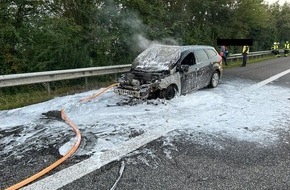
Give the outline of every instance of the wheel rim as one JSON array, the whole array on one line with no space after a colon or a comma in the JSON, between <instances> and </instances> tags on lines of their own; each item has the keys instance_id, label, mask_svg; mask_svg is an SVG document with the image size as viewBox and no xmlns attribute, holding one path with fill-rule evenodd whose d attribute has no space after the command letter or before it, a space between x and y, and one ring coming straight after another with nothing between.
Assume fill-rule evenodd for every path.
<instances>
[{"instance_id":1,"label":"wheel rim","mask_svg":"<svg viewBox=\"0 0 290 190\"><path fill-rule=\"evenodd\" d=\"M215 87L218 85L219 81L219 76L217 72L215 72L212 77L212 86Z\"/></svg>"}]
</instances>

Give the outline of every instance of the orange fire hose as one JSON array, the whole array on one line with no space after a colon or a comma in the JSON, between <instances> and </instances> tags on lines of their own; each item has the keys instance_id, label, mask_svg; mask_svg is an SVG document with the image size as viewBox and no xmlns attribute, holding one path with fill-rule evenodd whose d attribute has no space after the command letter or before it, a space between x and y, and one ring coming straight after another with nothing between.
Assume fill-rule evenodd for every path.
<instances>
[{"instance_id":1,"label":"orange fire hose","mask_svg":"<svg viewBox=\"0 0 290 190\"><path fill-rule=\"evenodd\" d=\"M81 142L81 134L77 127L67 116L64 111L65 110L61 110L61 117L66 123L72 127L76 134L77 138L77 140L73 147L60 159L55 162L51 165L42 170L38 173L8 188L5 190L13 190L18 189L28 184L46 174L58 166L70 157L78 148Z\"/></svg>"},{"instance_id":2,"label":"orange fire hose","mask_svg":"<svg viewBox=\"0 0 290 190\"><path fill-rule=\"evenodd\" d=\"M98 96L102 94L106 91L113 87L118 85L118 83L114 83L116 84L113 84L104 89L100 92L99 93L86 98L81 99L80 102L85 102L97 97Z\"/></svg>"},{"instance_id":3,"label":"orange fire hose","mask_svg":"<svg viewBox=\"0 0 290 190\"><path fill-rule=\"evenodd\" d=\"M67 116L64 111L65 110L61 110L61 117L66 123L72 127L76 134L77 138L77 140L73 147L66 153L63 157L44 169L30 177L6 189L7 190L12 190L19 189L24 186L41 177L49 172L58 166L70 157L78 148L81 142L81 134L77 127ZM115 83L106 88L97 94L91 96L80 100L80 102L83 102L88 101L102 94L106 91L113 87L118 85L118 83Z\"/></svg>"}]
</instances>

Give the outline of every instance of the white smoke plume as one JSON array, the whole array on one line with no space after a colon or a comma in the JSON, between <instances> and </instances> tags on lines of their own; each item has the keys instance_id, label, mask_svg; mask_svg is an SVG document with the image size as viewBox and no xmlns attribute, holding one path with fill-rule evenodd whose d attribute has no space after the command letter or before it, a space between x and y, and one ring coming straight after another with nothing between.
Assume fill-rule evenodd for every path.
<instances>
[{"instance_id":1,"label":"white smoke plume","mask_svg":"<svg viewBox=\"0 0 290 190\"><path fill-rule=\"evenodd\" d=\"M138 47L138 49L143 50L147 49L147 48L153 44L160 44L175 45L179 45L178 41L172 38L164 38L160 40L151 40L147 39L144 35L140 34L134 34L133 37L133 39L136 43Z\"/></svg>"},{"instance_id":2,"label":"white smoke plume","mask_svg":"<svg viewBox=\"0 0 290 190\"><path fill-rule=\"evenodd\" d=\"M146 31L150 31L150 30L149 26L143 23L142 19L140 19L139 14L140 13L133 11L135 10L130 10L122 11L129 8L125 8L122 4L116 5L119 3L113 0L109 0L109 1L105 3L107 4L107 8L106 8L110 13L111 11L115 14L117 13L118 16L123 27L126 28L128 36L126 38L126 42L132 51L139 52L144 50L153 44L160 44L175 45L179 45L180 43L172 37L173 38L169 37L160 39L151 39L147 38L148 34Z\"/></svg>"}]
</instances>

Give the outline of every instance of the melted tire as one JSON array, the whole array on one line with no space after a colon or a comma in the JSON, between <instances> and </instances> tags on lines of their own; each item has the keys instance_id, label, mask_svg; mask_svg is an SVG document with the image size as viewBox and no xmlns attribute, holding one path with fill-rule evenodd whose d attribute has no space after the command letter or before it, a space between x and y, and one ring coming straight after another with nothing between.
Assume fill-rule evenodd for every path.
<instances>
[{"instance_id":1,"label":"melted tire","mask_svg":"<svg viewBox=\"0 0 290 190\"><path fill-rule=\"evenodd\" d=\"M170 100L174 98L175 96L175 88L171 85L169 86L164 90L163 91L163 97L168 100Z\"/></svg>"}]
</instances>

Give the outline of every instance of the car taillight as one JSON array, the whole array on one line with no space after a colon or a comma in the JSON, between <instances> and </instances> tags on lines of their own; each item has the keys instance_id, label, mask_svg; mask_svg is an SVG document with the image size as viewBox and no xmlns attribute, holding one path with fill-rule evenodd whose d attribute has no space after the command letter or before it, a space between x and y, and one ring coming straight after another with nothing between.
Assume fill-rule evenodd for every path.
<instances>
[{"instance_id":1,"label":"car taillight","mask_svg":"<svg viewBox=\"0 0 290 190\"><path fill-rule=\"evenodd\" d=\"M220 57L219 64L223 65L222 64L222 58L223 57L219 56Z\"/></svg>"}]
</instances>

